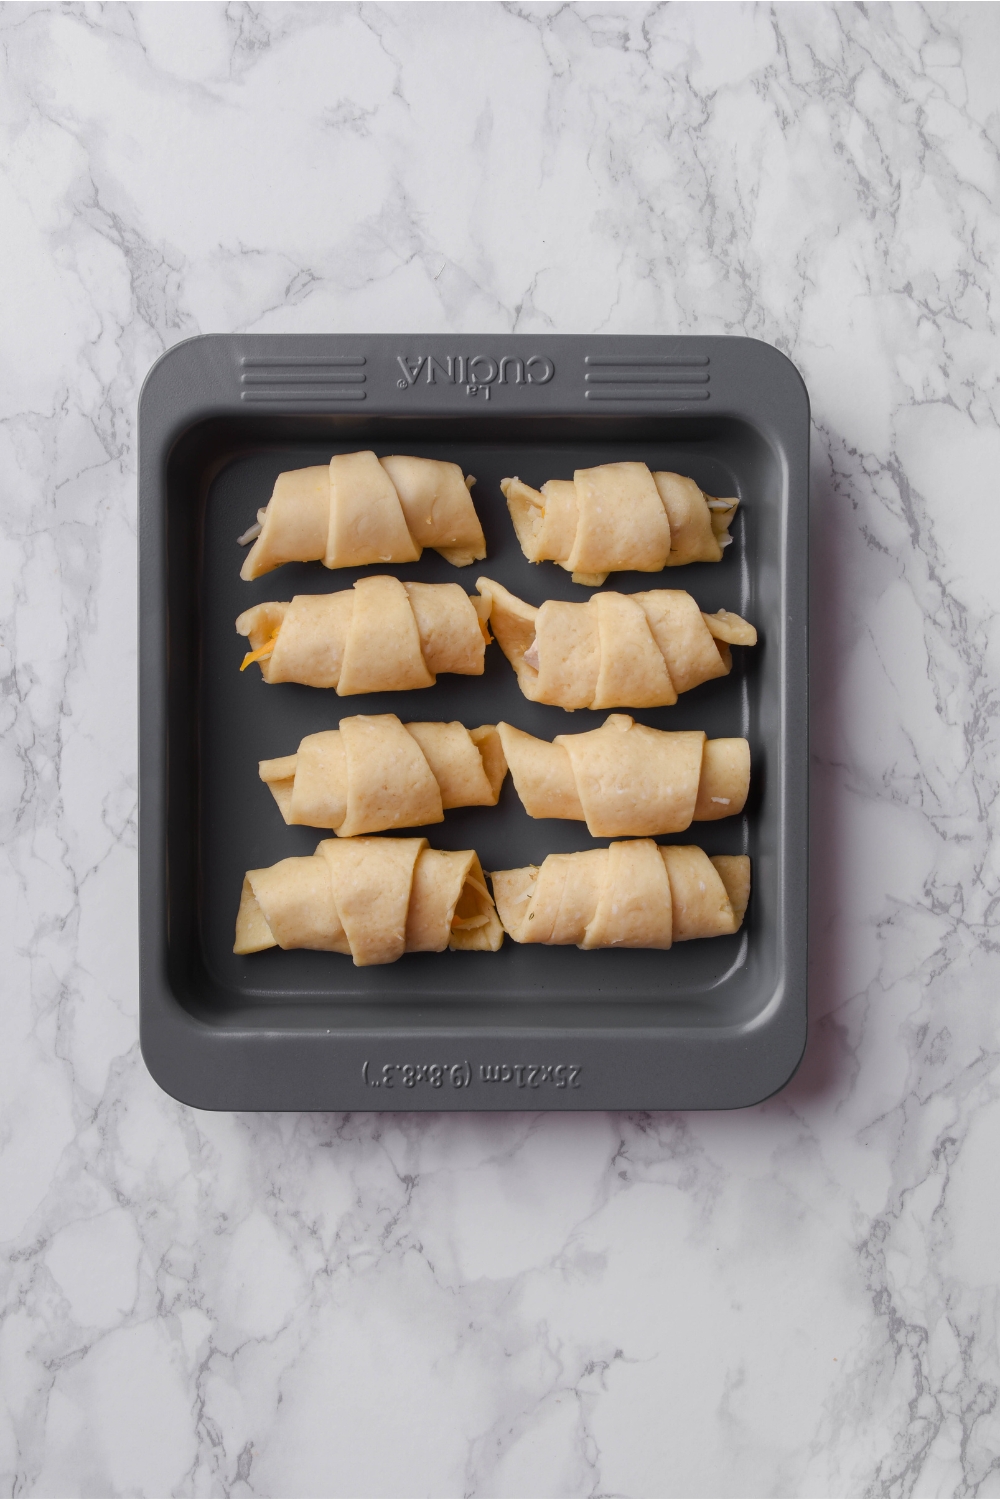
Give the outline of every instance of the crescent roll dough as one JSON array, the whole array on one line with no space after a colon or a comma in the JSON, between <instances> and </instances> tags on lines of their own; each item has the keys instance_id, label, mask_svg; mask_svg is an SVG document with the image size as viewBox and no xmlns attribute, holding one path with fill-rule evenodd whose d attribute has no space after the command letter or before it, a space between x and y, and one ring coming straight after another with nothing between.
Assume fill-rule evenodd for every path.
<instances>
[{"instance_id":1,"label":"crescent roll dough","mask_svg":"<svg viewBox=\"0 0 1000 1500\"><path fill-rule=\"evenodd\" d=\"M259 762L260 779L269 786L286 823L333 829L342 838L396 828L418 827L443 821L445 808L496 805L507 768L500 737L491 724L470 730L458 722L402 724L395 714L341 718L339 729L306 735L293 755Z\"/></svg>"},{"instance_id":2,"label":"crescent roll dough","mask_svg":"<svg viewBox=\"0 0 1000 1500\"><path fill-rule=\"evenodd\" d=\"M572 480L548 480L538 492L515 477L500 481L523 553L532 563L551 559L571 573L576 583L599 586L611 571L631 570L649 572L697 561L718 562L731 539L728 530L739 502L736 498L721 499L705 494L693 480L671 472L651 472L643 462L619 462L576 471Z\"/></svg>"},{"instance_id":3,"label":"crescent roll dough","mask_svg":"<svg viewBox=\"0 0 1000 1500\"><path fill-rule=\"evenodd\" d=\"M458 567L486 557L485 539L469 493L474 478L465 478L455 463L405 456L379 458L371 451L334 456L328 465L308 467L279 474L269 504L258 513L258 522L239 541L255 541L240 571L243 580L252 580L287 562L321 560L328 569L417 561L424 547L432 548Z\"/></svg>"},{"instance_id":4,"label":"crescent roll dough","mask_svg":"<svg viewBox=\"0 0 1000 1500\"><path fill-rule=\"evenodd\" d=\"M750 892L750 862L746 856L708 856L696 846L659 846L650 839L613 843L608 848L547 856L542 865L493 873L492 879L496 906L506 931L517 943L573 944L583 949L614 947L668 949L676 941L733 934L741 927Z\"/></svg>"},{"instance_id":5,"label":"crescent roll dough","mask_svg":"<svg viewBox=\"0 0 1000 1500\"><path fill-rule=\"evenodd\" d=\"M481 613L487 615L497 640L516 673L521 691L528 699L565 708L649 707L673 704L680 693L731 671L730 645L756 645L756 630L739 616L723 610L711 615L701 612L692 596L682 590L657 590L627 595L609 591L594 595L585 604L548 600L536 609L488 578L480 578Z\"/></svg>"},{"instance_id":6,"label":"crescent roll dough","mask_svg":"<svg viewBox=\"0 0 1000 1500\"><path fill-rule=\"evenodd\" d=\"M406 952L440 952L446 948L496 952L504 935L476 853L431 850L426 839L359 838L321 841L313 856L287 858L268 868L246 872L236 924L235 954L245 955L273 947L317 949L351 955L356 966L390 963Z\"/></svg>"},{"instance_id":7,"label":"crescent roll dough","mask_svg":"<svg viewBox=\"0 0 1000 1500\"><path fill-rule=\"evenodd\" d=\"M702 731L665 732L637 724L629 715L611 714L599 729L579 734L557 736L551 744L502 722L496 728L517 793L530 817L584 820L591 834L600 837L662 834L684 831L694 821L714 820L742 812L749 790L750 762L748 741L741 738L708 740Z\"/></svg>"},{"instance_id":8,"label":"crescent roll dough","mask_svg":"<svg viewBox=\"0 0 1000 1500\"><path fill-rule=\"evenodd\" d=\"M236 621L237 633L249 637L252 649L245 657L241 670L258 660L265 682L293 682L333 689L341 696L382 691L416 689L433 685L439 672L481 676L484 669L485 632L473 603L459 584L404 583L391 576L368 576L357 581L352 589L324 595L300 595L288 601L259 604L241 614Z\"/></svg>"}]
</instances>

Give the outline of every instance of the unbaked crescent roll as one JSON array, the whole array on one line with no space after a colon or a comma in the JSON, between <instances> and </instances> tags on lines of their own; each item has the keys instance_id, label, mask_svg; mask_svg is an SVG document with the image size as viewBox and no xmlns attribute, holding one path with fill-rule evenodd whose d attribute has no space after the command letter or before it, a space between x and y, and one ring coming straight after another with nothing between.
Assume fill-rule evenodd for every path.
<instances>
[{"instance_id":1,"label":"unbaked crescent roll","mask_svg":"<svg viewBox=\"0 0 1000 1500\"><path fill-rule=\"evenodd\" d=\"M665 732L636 723L629 715L611 714L600 728L585 733L557 736L551 744L503 722L496 727L517 793L530 817L582 820L596 837L644 836L684 831L694 821L715 820L742 812L749 791L750 759L748 742L742 738L708 740L702 731Z\"/></svg>"},{"instance_id":2,"label":"unbaked crescent roll","mask_svg":"<svg viewBox=\"0 0 1000 1500\"><path fill-rule=\"evenodd\" d=\"M422 688L433 685L439 672L481 676L484 668L485 630L473 601L458 584L404 583L391 576L368 576L357 581L351 589L323 595L298 595L290 601L262 603L242 613L235 622L238 633L249 638L252 649L244 658L241 670L258 660L265 682L294 682L336 690L338 696Z\"/></svg>"},{"instance_id":3,"label":"unbaked crescent roll","mask_svg":"<svg viewBox=\"0 0 1000 1500\"><path fill-rule=\"evenodd\" d=\"M239 538L240 543L255 542L241 569L241 578L250 581L289 561L321 561L328 569L418 561L424 547L432 548L458 567L486 557L485 539L469 492L476 479L464 477L458 464L410 456L391 456L379 460L373 451L335 455L329 464L280 473L268 505L259 511L257 523Z\"/></svg>"},{"instance_id":4,"label":"unbaked crescent roll","mask_svg":"<svg viewBox=\"0 0 1000 1500\"><path fill-rule=\"evenodd\" d=\"M541 865L493 873L492 880L496 906L504 928L516 942L577 946L583 949L615 947L668 949L677 941L734 934L741 926L750 893L750 860L745 856L708 856L697 846L659 846L650 839L613 843L607 848L573 853L548 855Z\"/></svg>"},{"instance_id":5,"label":"unbaked crescent roll","mask_svg":"<svg viewBox=\"0 0 1000 1500\"><path fill-rule=\"evenodd\" d=\"M446 808L496 805L507 767L499 734L492 724L470 730L458 722L417 722L404 725L395 714L343 717L338 729L315 733L302 738L296 754L259 762L259 776L269 787L286 823L333 829L342 838L397 828L420 827L443 821Z\"/></svg>"},{"instance_id":6,"label":"unbaked crescent roll","mask_svg":"<svg viewBox=\"0 0 1000 1500\"><path fill-rule=\"evenodd\" d=\"M756 645L756 630L739 616L721 609L715 614L703 614L690 594L680 590L656 590L627 595L606 590L582 604L548 600L536 609L488 578L479 578L480 612L487 617L497 640L516 673L521 691L528 699L565 708L649 707L674 704L678 694L731 671L730 645Z\"/></svg>"},{"instance_id":7,"label":"unbaked crescent roll","mask_svg":"<svg viewBox=\"0 0 1000 1500\"><path fill-rule=\"evenodd\" d=\"M666 566L719 561L731 539L728 529L739 503L737 498L721 499L705 494L693 480L670 472L653 472L642 462L619 462L576 471L572 480L548 480L538 492L515 477L500 481L523 553L532 563L551 559L571 573L578 584L601 586L610 572L626 570L657 572Z\"/></svg>"},{"instance_id":8,"label":"unbaked crescent roll","mask_svg":"<svg viewBox=\"0 0 1000 1500\"><path fill-rule=\"evenodd\" d=\"M431 850L426 839L359 838L322 841L312 856L287 858L268 868L246 872L236 924L235 954L245 955L273 947L314 949L351 955L356 966L390 963L406 952L442 952L445 948L496 952L504 935L476 853Z\"/></svg>"}]
</instances>

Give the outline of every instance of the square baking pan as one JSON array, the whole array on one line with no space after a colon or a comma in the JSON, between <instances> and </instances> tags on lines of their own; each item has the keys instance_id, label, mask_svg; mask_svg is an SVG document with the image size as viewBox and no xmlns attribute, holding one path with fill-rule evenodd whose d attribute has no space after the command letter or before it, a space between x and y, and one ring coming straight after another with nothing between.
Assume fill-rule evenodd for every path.
<instances>
[{"instance_id":1,"label":"square baking pan","mask_svg":"<svg viewBox=\"0 0 1000 1500\"><path fill-rule=\"evenodd\" d=\"M774 348L752 339L564 336L203 336L173 347L150 370L139 403L141 1046L150 1073L176 1099L207 1109L677 1109L746 1107L779 1089L796 1069L806 1041L808 395L794 366ZM246 644L233 629L237 614L259 601L346 589L371 569L327 571L319 563L287 565L251 583L241 582L238 537L253 521L280 472L366 448L453 460L478 479L473 494L489 548L486 562L457 570L434 552L391 570L404 580L460 582L471 593L483 573L531 602L591 597L555 564L530 565L521 552L498 482L513 474L536 486L580 468L629 458L694 477L705 491L742 499L722 563L608 577L608 589L686 588L704 610L733 609L757 625L759 646L734 652L733 673L636 717L654 727L748 736L752 758L751 796L743 816L696 826L672 841L752 856L752 897L737 935L654 950L585 951L505 943L498 953L409 954L393 965L357 969L344 955L276 949L240 958L231 951L244 871L313 851L324 831L285 825L256 763L295 751L301 737L359 712L477 724L505 719L541 737L596 727L607 715L529 703L498 646L488 647L483 678L445 676L427 691L348 697L238 671ZM547 853L600 846L580 823L528 819L508 778L497 807L456 810L425 833L434 847L477 850L486 871L540 862Z\"/></svg>"}]
</instances>

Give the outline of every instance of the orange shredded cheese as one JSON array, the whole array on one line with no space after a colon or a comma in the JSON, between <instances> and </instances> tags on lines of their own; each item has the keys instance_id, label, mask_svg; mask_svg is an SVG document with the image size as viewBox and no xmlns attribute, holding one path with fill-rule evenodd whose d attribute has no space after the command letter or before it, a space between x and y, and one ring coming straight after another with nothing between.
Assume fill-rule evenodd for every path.
<instances>
[{"instance_id":1,"label":"orange shredded cheese","mask_svg":"<svg viewBox=\"0 0 1000 1500\"><path fill-rule=\"evenodd\" d=\"M254 662L270 657L276 645L280 629L280 625L272 634L263 646L246 654L240 668L241 672Z\"/></svg>"}]
</instances>

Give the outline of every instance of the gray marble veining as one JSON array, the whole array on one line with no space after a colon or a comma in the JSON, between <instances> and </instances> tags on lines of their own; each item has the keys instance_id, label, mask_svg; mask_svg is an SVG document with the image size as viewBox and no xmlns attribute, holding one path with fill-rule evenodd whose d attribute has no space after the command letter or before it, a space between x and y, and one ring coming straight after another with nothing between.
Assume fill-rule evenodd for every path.
<instances>
[{"instance_id":1,"label":"gray marble veining","mask_svg":"<svg viewBox=\"0 0 1000 1500\"><path fill-rule=\"evenodd\" d=\"M6 5L0 8L0 388L3 1028L0 1050L0 1492L29 1495L1000 1495L998 955L998 692L1000 688L998 277L1000 258L1000 12L996 5L562 5ZM191 333L237 329L744 333L778 344L803 370L814 409L812 1042L801 1071L782 1095L736 1115L523 1117L209 1116L177 1106L148 1079L136 1045L135 401L144 372L163 349Z\"/></svg>"}]
</instances>

